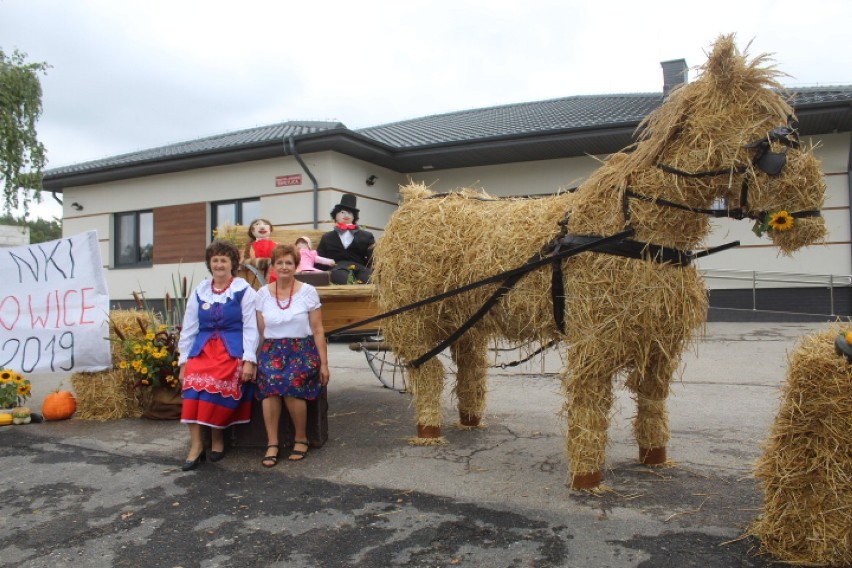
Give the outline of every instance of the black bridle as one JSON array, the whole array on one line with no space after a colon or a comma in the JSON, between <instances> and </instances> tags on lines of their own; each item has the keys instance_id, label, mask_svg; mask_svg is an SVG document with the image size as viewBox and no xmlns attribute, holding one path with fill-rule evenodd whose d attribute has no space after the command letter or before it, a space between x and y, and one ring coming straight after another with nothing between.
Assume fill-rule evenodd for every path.
<instances>
[{"instance_id":1,"label":"black bridle","mask_svg":"<svg viewBox=\"0 0 852 568\"><path fill-rule=\"evenodd\" d=\"M800 144L797 123L789 116L787 125L774 128L766 136L742 147L757 150L750 164L771 176L777 176L782 172L787 160L787 153L790 148L800 148ZM722 209L698 208L657 197L646 196L629 189L624 193L624 206L625 218L629 218L629 197L659 205L711 216L717 218L730 218L741 220L746 218L762 221L767 213L766 211L752 211L748 209L749 177L743 179L740 195L739 207ZM714 177L724 175L730 176L748 172L750 165L741 164L722 169L690 172L659 162L655 164L661 170L681 177L694 178ZM821 217L820 210L803 210L788 213L794 218ZM772 142L780 143L785 147L779 152L772 152Z\"/></svg>"}]
</instances>

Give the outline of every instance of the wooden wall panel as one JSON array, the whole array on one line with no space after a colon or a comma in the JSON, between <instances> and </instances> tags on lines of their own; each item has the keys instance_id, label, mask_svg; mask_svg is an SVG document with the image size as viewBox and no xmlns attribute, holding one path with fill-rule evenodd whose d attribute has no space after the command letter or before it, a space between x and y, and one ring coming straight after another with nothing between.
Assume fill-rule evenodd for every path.
<instances>
[{"instance_id":1,"label":"wooden wall panel","mask_svg":"<svg viewBox=\"0 0 852 568\"><path fill-rule=\"evenodd\" d=\"M205 250L209 240L207 236L207 225L206 202L154 208L154 264L201 262L205 261Z\"/></svg>"}]
</instances>

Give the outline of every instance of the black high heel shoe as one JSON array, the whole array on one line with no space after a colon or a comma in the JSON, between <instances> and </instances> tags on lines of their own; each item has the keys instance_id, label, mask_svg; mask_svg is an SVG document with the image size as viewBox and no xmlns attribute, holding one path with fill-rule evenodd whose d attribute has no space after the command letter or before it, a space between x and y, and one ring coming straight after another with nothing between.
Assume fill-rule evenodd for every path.
<instances>
[{"instance_id":1,"label":"black high heel shoe","mask_svg":"<svg viewBox=\"0 0 852 568\"><path fill-rule=\"evenodd\" d=\"M210 449L208 457L211 463L217 462L224 458L226 453L224 449L221 451L217 451Z\"/></svg>"},{"instance_id":2,"label":"black high heel shoe","mask_svg":"<svg viewBox=\"0 0 852 568\"><path fill-rule=\"evenodd\" d=\"M206 455L203 450L194 460L186 460L181 467L182 471L190 471L196 469L202 462L206 461Z\"/></svg>"}]
</instances>

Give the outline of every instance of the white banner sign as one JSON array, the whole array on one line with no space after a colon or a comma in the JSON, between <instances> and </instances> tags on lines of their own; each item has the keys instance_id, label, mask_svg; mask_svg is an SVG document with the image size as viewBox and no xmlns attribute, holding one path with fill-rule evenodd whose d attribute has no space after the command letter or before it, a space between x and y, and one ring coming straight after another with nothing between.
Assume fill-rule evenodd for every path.
<instances>
[{"instance_id":1,"label":"white banner sign","mask_svg":"<svg viewBox=\"0 0 852 568\"><path fill-rule=\"evenodd\" d=\"M94 372L112 367L108 332L109 296L104 277L96 231L91 231L68 238L22 247L0 248L0 366L23 374L43 372Z\"/></svg>"}]
</instances>

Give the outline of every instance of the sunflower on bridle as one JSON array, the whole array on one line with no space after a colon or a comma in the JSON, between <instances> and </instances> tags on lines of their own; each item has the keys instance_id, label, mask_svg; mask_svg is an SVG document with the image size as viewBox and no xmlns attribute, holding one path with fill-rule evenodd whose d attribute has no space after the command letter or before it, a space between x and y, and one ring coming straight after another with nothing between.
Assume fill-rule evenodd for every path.
<instances>
[{"instance_id":1,"label":"sunflower on bridle","mask_svg":"<svg viewBox=\"0 0 852 568\"><path fill-rule=\"evenodd\" d=\"M789 230L793 228L795 224L795 218L788 211L783 210L775 212L766 213L759 219L755 223L752 230L759 237L768 231L777 231L781 232Z\"/></svg>"}]
</instances>

